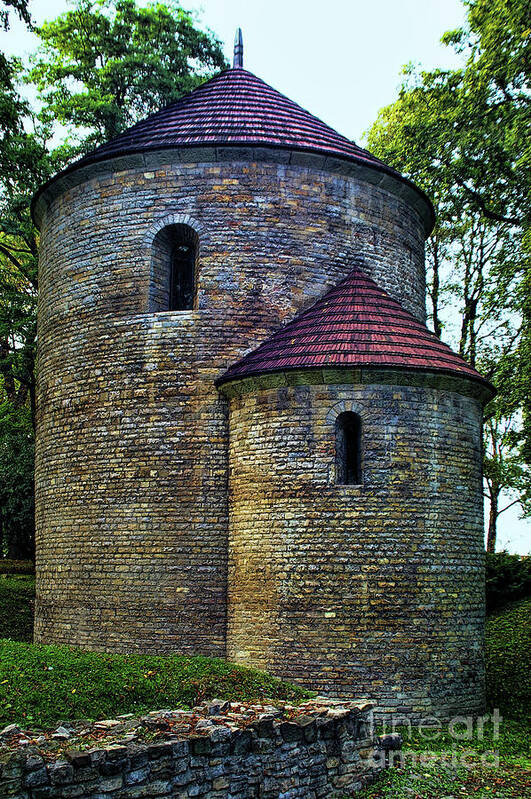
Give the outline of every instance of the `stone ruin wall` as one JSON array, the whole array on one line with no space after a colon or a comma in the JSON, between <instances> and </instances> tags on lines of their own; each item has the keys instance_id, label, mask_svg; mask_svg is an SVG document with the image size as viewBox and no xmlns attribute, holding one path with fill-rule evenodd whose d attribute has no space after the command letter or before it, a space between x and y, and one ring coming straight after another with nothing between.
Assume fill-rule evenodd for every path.
<instances>
[{"instance_id":1,"label":"stone ruin wall","mask_svg":"<svg viewBox=\"0 0 531 799\"><path fill-rule=\"evenodd\" d=\"M274 713L265 714L243 730L221 723L209 732L204 731L184 740L175 737L150 743L109 744L79 751L73 748L58 756L44 759L38 751L22 751L16 754L4 753L0 744L0 795L25 799L162 799L187 799L191 797L208 797L212 799L280 799L340 799L375 779L385 765L385 742L381 749L373 734L372 711L369 707L346 702L345 706L324 705L315 711L308 707L306 715L292 720L275 720ZM160 717L179 714L168 712Z\"/></svg>"},{"instance_id":2,"label":"stone ruin wall","mask_svg":"<svg viewBox=\"0 0 531 799\"><path fill-rule=\"evenodd\" d=\"M377 703L380 714L394 711L418 719L434 713L439 718L484 711L483 627L484 623L484 560L481 476L481 403L473 383L461 379L366 370L288 372L226 384L223 389L230 397L230 491L228 659L249 664L331 695L361 696ZM335 419L343 410L358 413L362 421L362 485L335 485Z\"/></svg>"},{"instance_id":3,"label":"stone ruin wall","mask_svg":"<svg viewBox=\"0 0 531 799\"><path fill-rule=\"evenodd\" d=\"M113 171L113 162L95 165L81 184L72 175L63 193L51 200L43 220L40 272L38 424L36 466L37 578L36 641L119 651L190 652L224 656L225 647L228 514L227 405L213 384L227 366L343 278L356 261L417 316L424 315L423 227L418 213L388 191L348 176L294 165L247 160L210 162L183 163L177 151L172 156L145 154ZM199 235L198 294L194 311L147 314L153 237L165 224L189 223ZM282 161L287 155L278 150L273 156Z\"/></svg>"}]
</instances>

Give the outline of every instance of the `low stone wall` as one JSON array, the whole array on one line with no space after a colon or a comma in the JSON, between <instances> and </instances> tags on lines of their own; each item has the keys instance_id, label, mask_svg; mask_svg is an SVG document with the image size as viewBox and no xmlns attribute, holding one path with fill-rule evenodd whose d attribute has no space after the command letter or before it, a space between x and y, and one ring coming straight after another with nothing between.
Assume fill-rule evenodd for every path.
<instances>
[{"instance_id":1,"label":"low stone wall","mask_svg":"<svg viewBox=\"0 0 531 799\"><path fill-rule=\"evenodd\" d=\"M216 718L209 718L212 706L200 709L203 715L195 725L195 731L189 738L167 737L164 741L116 743L79 751L67 749L55 754L30 745L18 750L0 751L0 796L22 799L118 799L208 797L212 799L246 799L254 796L263 799L332 799L346 796L374 779L383 766L384 758L375 745L372 733L372 706L343 702L325 703L313 701L293 710L270 708L269 712L256 714L256 708L245 715L249 724L231 722L222 705L215 710Z\"/></svg>"}]
</instances>

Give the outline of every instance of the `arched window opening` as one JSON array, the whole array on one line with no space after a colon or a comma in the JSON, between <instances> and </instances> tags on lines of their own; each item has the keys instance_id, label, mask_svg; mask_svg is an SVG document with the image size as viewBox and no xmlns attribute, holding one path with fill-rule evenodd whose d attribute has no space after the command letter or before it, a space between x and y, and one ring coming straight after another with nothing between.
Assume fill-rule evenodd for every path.
<instances>
[{"instance_id":1,"label":"arched window opening","mask_svg":"<svg viewBox=\"0 0 531 799\"><path fill-rule=\"evenodd\" d=\"M361 418L354 412L343 412L337 417L335 426L336 446L336 480L338 484L352 485L361 484Z\"/></svg>"},{"instance_id":2,"label":"arched window opening","mask_svg":"<svg viewBox=\"0 0 531 799\"><path fill-rule=\"evenodd\" d=\"M171 258L170 295L169 310L185 310L193 308L195 275L195 247L193 242L188 242L180 241L174 246Z\"/></svg>"},{"instance_id":3,"label":"arched window opening","mask_svg":"<svg viewBox=\"0 0 531 799\"><path fill-rule=\"evenodd\" d=\"M197 233L189 226L184 224L174 224L165 227L157 233L153 242L152 257L152 270L149 299L149 308L151 312L189 310L194 308L196 289L196 268L199 245Z\"/></svg>"}]
</instances>

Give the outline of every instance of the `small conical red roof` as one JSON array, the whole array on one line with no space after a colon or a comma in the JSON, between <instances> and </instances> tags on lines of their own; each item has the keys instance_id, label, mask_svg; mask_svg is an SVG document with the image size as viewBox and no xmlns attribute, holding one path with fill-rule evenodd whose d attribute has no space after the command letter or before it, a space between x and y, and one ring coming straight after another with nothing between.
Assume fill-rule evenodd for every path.
<instances>
[{"instance_id":1,"label":"small conical red roof","mask_svg":"<svg viewBox=\"0 0 531 799\"><path fill-rule=\"evenodd\" d=\"M311 151L354 160L377 167L395 175L398 173L270 86L252 73L242 68L232 68L224 71L173 103L136 124L109 142L99 147L75 165L79 166L114 156L170 147L210 145L255 145L276 146Z\"/></svg>"},{"instance_id":2,"label":"small conical red roof","mask_svg":"<svg viewBox=\"0 0 531 799\"><path fill-rule=\"evenodd\" d=\"M314 368L371 367L444 372L477 380L490 387L489 383L461 357L456 354L422 323L392 298L359 268L354 268L346 278L323 297L234 365L218 381L218 385L234 379L276 371Z\"/></svg>"}]
</instances>

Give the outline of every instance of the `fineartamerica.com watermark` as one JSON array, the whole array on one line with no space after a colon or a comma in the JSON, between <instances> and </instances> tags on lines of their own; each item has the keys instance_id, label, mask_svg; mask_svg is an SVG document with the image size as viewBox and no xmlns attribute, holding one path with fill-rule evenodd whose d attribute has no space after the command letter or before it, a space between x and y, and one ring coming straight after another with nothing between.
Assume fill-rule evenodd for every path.
<instances>
[{"instance_id":1,"label":"fineartamerica.com watermark","mask_svg":"<svg viewBox=\"0 0 531 799\"><path fill-rule=\"evenodd\" d=\"M393 714L389 717L379 717L379 730L374 730L380 744L380 752L384 753L386 764L392 767L417 766L426 767L437 764L452 767L481 768L497 768L499 764L499 752L495 750L495 742L499 740L501 724L503 720L498 709L494 709L493 713L480 716L457 716L444 723L435 717L427 717L414 725L409 719ZM481 744L475 748L467 747L467 742L479 742L486 741L494 743L493 749L483 749ZM427 747L423 751L423 741Z\"/></svg>"},{"instance_id":2,"label":"fineartamerica.com watermark","mask_svg":"<svg viewBox=\"0 0 531 799\"><path fill-rule=\"evenodd\" d=\"M386 764L390 767L428 767L432 765L441 765L453 768L463 767L468 768L476 768L480 766L484 768L497 768L499 764L499 753L495 751L485 751L480 753L476 750L470 749L453 750L437 752L403 749L386 753Z\"/></svg>"}]
</instances>

